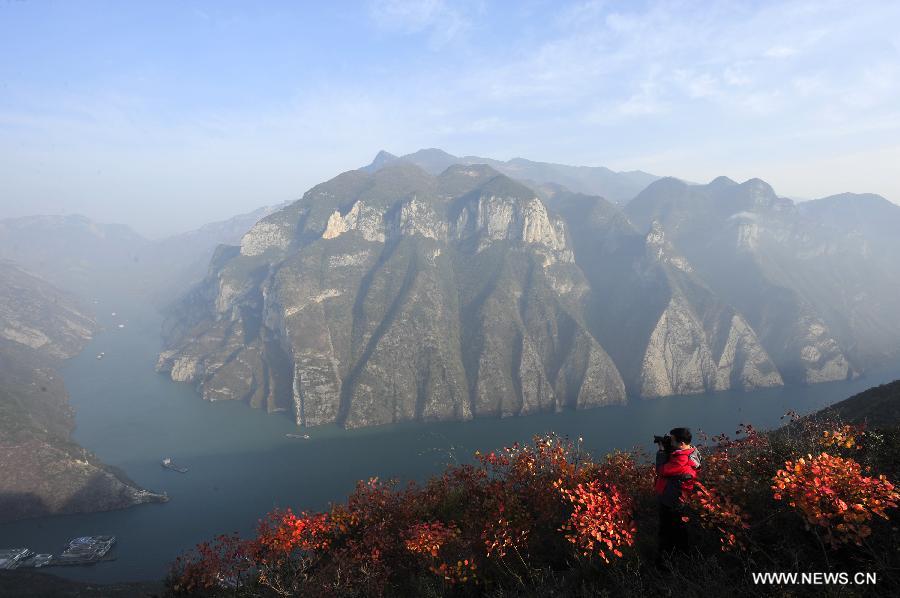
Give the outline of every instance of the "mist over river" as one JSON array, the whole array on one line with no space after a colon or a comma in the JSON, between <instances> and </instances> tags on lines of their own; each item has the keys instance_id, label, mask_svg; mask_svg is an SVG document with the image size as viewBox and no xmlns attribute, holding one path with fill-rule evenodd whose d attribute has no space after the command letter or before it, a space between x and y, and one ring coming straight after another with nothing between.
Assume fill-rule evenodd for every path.
<instances>
[{"instance_id":1,"label":"mist over river","mask_svg":"<svg viewBox=\"0 0 900 598\"><path fill-rule=\"evenodd\" d=\"M900 377L900 367L846 382L742 393L730 392L632 402L627 406L505 419L483 419L462 423L408 424L348 431L332 426L311 429L309 440L285 438L286 433L299 433L287 413L270 415L241 403L202 401L189 385L177 384L153 370L159 348L160 315L150 306L131 299L99 302L95 307L103 329L80 355L65 364L62 371L78 423L73 439L148 489L168 492L171 501L113 512L34 519L0 525L0 546L27 546L35 551L58 553L67 540L78 535L111 534L117 535L116 560L87 567L60 567L48 569L55 574L88 581L160 580L175 556L199 542L225 532L251 533L260 517L275 507L315 510L344 499L358 480L373 477L418 480L438 471L452 459L468 460L476 449L488 450L548 432L583 438L586 448L595 454L639 444L650 450L652 436L676 426L690 426L696 431L732 433L741 421L765 428L777 426L787 409L808 413L874 385ZM191 471L183 475L160 467L160 459L168 456Z\"/></svg>"}]
</instances>

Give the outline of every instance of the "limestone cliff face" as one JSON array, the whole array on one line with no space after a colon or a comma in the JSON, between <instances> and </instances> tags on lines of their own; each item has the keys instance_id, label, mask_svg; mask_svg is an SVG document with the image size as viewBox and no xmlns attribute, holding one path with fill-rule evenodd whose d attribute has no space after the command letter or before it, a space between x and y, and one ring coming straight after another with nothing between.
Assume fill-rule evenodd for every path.
<instances>
[{"instance_id":1,"label":"limestone cliff face","mask_svg":"<svg viewBox=\"0 0 900 598\"><path fill-rule=\"evenodd\" d=\"M770 357L761 346L754 331L739 314L733 313L724 328L705 329L703 324L683 298L676 296L670 301L651 334L643 360L640 379L640 392L642 396L653 397L733 389L748 390L782 385L783 381ZM715 350L716 336L725 336L720 351Z\"/></svg>"},{"instance_id":2,"label":"limestone cliff face","mask_svg":"<svg viewBox=\"0 0 900 598\"><path fill-rule=\"evenodd\" d=\"M711 377L716 365L700 325L683 301L675 297L662 314L650 337L641 368L640 391L643 396L662 396L703 392L713 381Z\"/></svg>"},{"instance_id":3,"label":"limestone cliff face","mask_svg":"<svg viewBox=\"0 0 900 598\"><path fill-rule=\"evenodd\" d=\"M416 420L463 420L482 415L506 416L624 402L624 384L615 365L583 323L582 303L588 287L568 245L565 226L530 190L483 166L456 166L436 178L408 165L397 165L373 173L346 173L310 191L301 201L259 222L242 240L240 252L223 261L174 314L169 348L160 355L159 368L178 380L195 383L207 400L242 399L271 410L290 409L300 425L311 426L334 422L350 427Z\"/></svg>"},{"instance_id":4,"label":"limestone cliff face","mask_svg":"<svg viewBox=\"0 0 900 598\"><path fill-rule=\"evenodd\" d=\"M778 386L783 385L783 379L771 357L767 354L755 332L743 316L735 313L731 317L725 342L717 363L716 389L740 388L745 390Z\"/></svg>"},{"instance_id":5,"label":"limestone cliff face","mask_svg":"<svg viewBox=\"0 0 900 598\"><path fill-rule=\"evenodd\" d=\"M786 381L805 383L844 380L857 372L848 354L856 354L860 364L874 361L861 353L881 350L883 357L896 354L900 332L891 313L900 314L900 303L870 300L876 294L891 298L900 284L899 269L865 258L865 247L855 247L852 235L809 218L792 201L778 197L770 186L757 178L739 184L722 176L707 185L690 185L674 179L664 179L649 186L626 207L627 216L640 228L647 227L664 233L693 266L695 275L718 297L735 308L743 320L734 331L735 339L742 337L740 330L752 330L752 344L762 345ZM758 358L745 365L750 379L761 379L753 371L762 363ZM841 257L846 252L855 256L852 260ZM870 326L880 320L882 326Z\"/></svg>"},{"instance_id":6,"label":"limestone cliff face","mask_svg":"<svg viewBox=\"0 0 900 598\"><path fill-rule=\"evenodd\" d=\"M652 222L647 235L641 235L618 209L599 198L561 193L552 201L571 225L575 251L575 263L583 268L592 287L588 300L589 321L596 336L610 351L631 393L645 397L655 397L733 389L747 390L782 385L783 381L778 369L744 315L723 301L698 277L692 264L675 248L660 222Z\"/></svg>"},{"instance_id":7,"label":"limestone cliff face","mask_svg":"<svg viewBox=\"0 0 900 598\"><path fill-rule=\"evenodd\" d=\"M853 371L837 342L829 333L828 329L822 321L811 316L806 316L797 323L794 338L794 347L799 354L806 383L814 383L848 379L853 375Z\"/></svg>"},{"instance_id":8,"label":"limestone cliff face","mask_svg":"<svg viewBox=\"0 0 900 598\"><path fill-rule=\"evenodd\" d=\"M454 161L431 151L430 175L405 159L384 158L368 168L345 173L308 191L302 199L264 218L245 235L239 247L219 247L206 280L179 304L165 325L167 346L158 366L176 380L193 383L207 400L244 400L271 411L288 410L302 426L335 422L346 426L525 414L624 402L626 395L652 397L830 381L852 377L873 355L882 359L900 352L900 270L878 255L896 255L900 211L869 198L885 227L856 213L845 196L802 210L756 178L739 185L723 176L707 185L689 185L674 179L657 180L623 209L600 198L568 192L555 184L529 189L484 165Z\"/></svg>"},{"instance_id":9,"label":"limestone cliff face","mask_svg":"<svg viewBox=\"0 0 900 598\"><path fill-rule=\"evenodd\" d=\"M643 396L663 396L675 394L688 394L736 388L744 390L782 385L783 381L775 365L742 315L722 303L694 275L694 269L687 260L676 252L659 223L654 222L646 238L646 259L648 264L655 264L665 272L673 295L651 333L642 364L639 393Z\"/></svg>"}]
</instances>

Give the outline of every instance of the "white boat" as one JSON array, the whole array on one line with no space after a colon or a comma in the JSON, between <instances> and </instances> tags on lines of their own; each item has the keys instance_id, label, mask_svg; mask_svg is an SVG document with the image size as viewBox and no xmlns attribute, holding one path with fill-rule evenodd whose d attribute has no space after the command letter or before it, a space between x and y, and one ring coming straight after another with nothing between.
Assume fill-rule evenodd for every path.
<instances>
[{"instance_id":1,"label":"white boat","mask_svg":"<svg viewBox=\"0 0 900 598\"><path fill-rule=\"evenodd\" d=\"M284 435L288 438L297 439L310 439L310 435L308 434L296 434L288 433Z\"/></svg>"}]
</instances>

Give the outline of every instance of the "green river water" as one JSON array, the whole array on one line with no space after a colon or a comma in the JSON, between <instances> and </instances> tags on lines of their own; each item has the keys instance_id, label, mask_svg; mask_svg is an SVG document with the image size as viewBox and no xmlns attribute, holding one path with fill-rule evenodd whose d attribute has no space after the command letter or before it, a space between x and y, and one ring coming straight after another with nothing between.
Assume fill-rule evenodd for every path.
<instances>
[{"instance_id":1,"label":"green river water","mask_svg":"<svg viewBox=\"0 0 900 598\"><path fill-rule=\"evenodd\" d=\"M96 306L104 328L82 354L66 363L62 371L78 421L74 439L148 489L168 492L171 501L112 512L42 518L0 525L0 546L27 546L38 552L58 552L68 539L77 535L116 534L115 560L86 567L58 567L47 570L58 575L96 582L161 579L175 556L201 541L223 532L250 533L260 517L273 508L319 509L348 495L357 480L377 476L383 478L420 479L441 469L451 459L468 460L476 449L492 449L548 432L583 438L586 448L596 454L640 444L650 451L652 436L682 425L712 433L732 433L742 421L764 428L778 426L785 411L810 412L876 384L900 377L900 370L875 374L847 382L744 393L730 392L647 401L634 400L627 406L505 419L483 419L464 423L408 424L349 431L333 427L311 429L311 440L285 438L286 433L299 432L285 414L270 415L237 403L210 403L200 400L189 385L173 383L153 370L159 346L160 317L149 307L105 301ZM159 465L165 455L191 470L186 475L166 470ZM105 359L94 357L103 350Z\"/></svg>"}]
</instances>

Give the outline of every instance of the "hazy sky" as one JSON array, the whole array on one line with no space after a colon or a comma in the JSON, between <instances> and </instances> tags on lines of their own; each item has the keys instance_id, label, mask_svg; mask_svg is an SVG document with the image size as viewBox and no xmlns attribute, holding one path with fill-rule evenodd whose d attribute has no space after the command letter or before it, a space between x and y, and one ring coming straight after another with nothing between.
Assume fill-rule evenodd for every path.
<instances>
[{"instance_id":1,"label":"hazy sky","mask_svg":"<svg viewBox=\"0 0 900 598\"><path fill-rule=\"evenodd\" d=\"M722 173L740 180L758 175L787 196L816 197L844 191L876 192L900 203L900 5L899 1L653 2L464 1L278 2L177 1L119 2L0 0L0 217L40 213L81 213L105 222L127 222L146 235L161 235L299 196L311 185L366 163L382 148L397 154L437 146L453 153L638 169L704 182Z\"/></svg>"}]
</instances>

